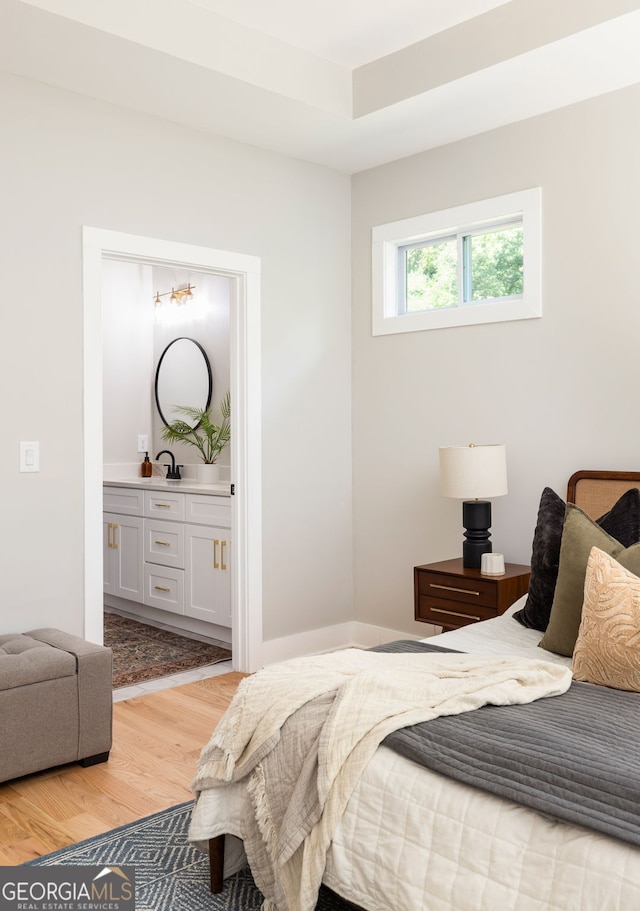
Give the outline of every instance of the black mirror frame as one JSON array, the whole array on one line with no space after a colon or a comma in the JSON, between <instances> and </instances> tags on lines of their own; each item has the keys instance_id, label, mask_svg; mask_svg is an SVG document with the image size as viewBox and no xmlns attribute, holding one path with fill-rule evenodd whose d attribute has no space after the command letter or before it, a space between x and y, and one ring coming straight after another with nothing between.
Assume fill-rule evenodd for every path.
<instances>
[{"instance_id":1,"label":"black mirror frame","mask_svg":"<svg viewBox=\"0 0 640 911\"><path fill-rule=\"evenodd\" d=\"M207 369L208 381L208 391L205 409L208 409L211 403L213 387L213 380L212 371L209 359L206 352L201 344L193 338L182 336L174 339L167 344L159 359L155 374L154 387L154 393L156 406L161 419L165 426L170 426L170 422L167 421L161 409L158 392L158 384L160 369L165 356L173 344L184 339L190 341L199 348L204 360ZM193 429L197 429L200 425L199 421Z\"/></svg>"}]
</instances>

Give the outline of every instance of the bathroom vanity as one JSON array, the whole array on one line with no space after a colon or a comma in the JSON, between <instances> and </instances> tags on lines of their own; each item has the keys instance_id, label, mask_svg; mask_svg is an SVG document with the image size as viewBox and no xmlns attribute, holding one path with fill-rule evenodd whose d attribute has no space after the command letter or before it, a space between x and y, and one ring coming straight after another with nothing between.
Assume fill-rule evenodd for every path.
<instances>
[{"instance_id":1,"label":"bathroom vanity","mask_svg":"<svg viewBox=\"0 0 640 911\"><path fill-rule=\"evenodd\" d=\"M105 605L125 608L131 614L153 619L156 610L167 612L166 623L194 631L208 631L212 637L230 641L232 626L230 572L231 546L231 505L229 484L204 485L196 482L141 478L124 481L105 481L103 486L104 574ZM201 622L215 626L202 627ZM124 598L127 604L117 603Z\"/></svg>"}]
</instances>

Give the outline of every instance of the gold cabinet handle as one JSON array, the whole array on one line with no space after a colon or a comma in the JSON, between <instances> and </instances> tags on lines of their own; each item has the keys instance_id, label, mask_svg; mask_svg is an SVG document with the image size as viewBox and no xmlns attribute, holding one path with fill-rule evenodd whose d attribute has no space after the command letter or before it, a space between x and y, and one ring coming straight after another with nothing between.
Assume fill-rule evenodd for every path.
<instances>
[{"instance_id":1,"label":"gold cabinet handle","mask_svg":"<svg viewBox=\"0 0 640 911\"><path fill-rule=\"evenodd\" d=\"M478 596L480 596L481 592L477 591L439 584L429 583L429 587L431 588L461 593Z\"/></svg>"},{"instance_id":2,"label":"gold cabinet handle","mask_svg":"<svg viewBox=\"0 0 640 911\"><path fill-rule=\"evenodd\" d=\"M479 621L482 619L480 617L460 612L432 607L429 609L430 613L435 614L442 614L448 616L470 619L475 621Z\"/></svg>"},{"instance_id":3,"label":"gold cabinet handle","mask_svg":"<svg viewBox=\"0 0 640 911\"><path fill-rule=\"evenodd\" d=\"M227 568L225 561L225 549L228 543L226 540L222 540L221 545L221 570L225 571Z\"/></svg>"},{"instance_id":4,"label":"gold cabinet handle","mask_svg":"<svg viewBox=\"0 0 640 911\"><path fill-rule=\"evenodd\" d=\"M165 542L160 540L156 540L153 542L157 545L161 546L170 547L170 542Z\"/></svg>"},{"instance_id":5,"label":"gold cabinet handle","mask_svg":"<svg viewBox=\"0 0 640 911\"><path fill-rule=\"evenodd\" d=\"M220 541L216 539L213 542L213 566L215 569L219 569L220 565L218 561L217 551Z\"/></svg>"},{"instance_id":6,"label":"gold cabinet handle","mask_svg":"<svg viewBox=\"0 0 640 911\"><path fill-rule=\"evenodd\" d=\"M171 508L171 504L161 503L158 502L154 504L155 509L156 508L164 508L169 509Z\"/></svg>"},{"instance_id":7,"label":"gold cabinet handle","mask_svg":"<svg viewBox=\"0 0 640 911\"><path fill-rule=\"evenodd\" d=\"M118 549L118 547L117 532L119 528L118 524L114 523L113 526L113 547L114 549Z\"/></svg>"},{"instance_id":8,"label":"gold cabinet handle","mask_svg":"<svg viewBox=\"0 0 640 911\"><path fill-rule=\"evenodd\" d=\"M112 523L108 523L108 548L112 548Z\"/></svg>"},{"instance_id":9,"label":"gold cabinet handle","mask_svg":"<svg viewBox=\"0 0 640 911\"><path fill-rule=\"evenodd\" d=\"M153 589L164 592L170 592L170 588L168 587L164 587L159 585L155 585Z\"/></svg>"}]
</instances>

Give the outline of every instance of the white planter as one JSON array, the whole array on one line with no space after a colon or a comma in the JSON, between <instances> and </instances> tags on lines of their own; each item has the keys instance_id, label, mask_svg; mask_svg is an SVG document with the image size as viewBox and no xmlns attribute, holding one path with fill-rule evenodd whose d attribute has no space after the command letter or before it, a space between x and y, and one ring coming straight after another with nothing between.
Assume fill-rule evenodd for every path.
<instances>
[{"instance_id":1,"label":"white planter","mask_svg":"<svg viewBox=\"0 0 640 911\"><path fill-rule=\"evenodd\" d=\"M202 463L197 465L197 480L202 483L216 483L219 481L220 467L216 464L210 464Z\"/></svg>"}]
</instances>

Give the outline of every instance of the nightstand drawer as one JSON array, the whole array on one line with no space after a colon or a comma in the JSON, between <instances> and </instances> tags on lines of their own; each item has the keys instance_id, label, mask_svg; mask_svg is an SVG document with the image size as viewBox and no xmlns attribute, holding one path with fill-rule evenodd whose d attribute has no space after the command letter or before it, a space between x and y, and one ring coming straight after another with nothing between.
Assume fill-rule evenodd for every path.
<instances>
[{"instance_id":1,"label":"nightstand drawer","mask_svg":"<svg viewBox=\"0 0 640 911\"><path fill-rule=\"evenodd\" d=\"M499 616L515 601L527 591L530 575L530 567L518 564L505 563L505 572L499 576L484 575L477 569L465 568L460 558L414 567L414 616L416 620L442 627L445 631Z\"/></svg>"},{"instance_id":2,"label":"nightstand drawer","mask_svg":"<svg viewBox=\"0 0 640 911\"><path fill-rule=\"evenodd\" d=\"M494 583L478 579L473 579L462 577L453 577L449 575L432 572L423 572L418 574L418 591L419 595L459 602L462 604L476 606L481 605L495 609L497 605L497 589Z\"/></svg>"},{"instance_id":3,"label":"nightstand drawer","mask_svg":"<svg viewBox=\"0 0 640 911\"><path fill-rule=\"evenodd\" d=\"M415 619L444 627L461 626L495 617L498 613L496 608L487 607L477 603L473 604L447 599L441 599L428 596L420 595L417 604L417 615Z\"/></svg>"}]
</instances>

